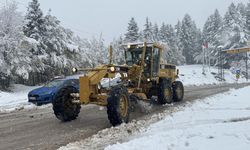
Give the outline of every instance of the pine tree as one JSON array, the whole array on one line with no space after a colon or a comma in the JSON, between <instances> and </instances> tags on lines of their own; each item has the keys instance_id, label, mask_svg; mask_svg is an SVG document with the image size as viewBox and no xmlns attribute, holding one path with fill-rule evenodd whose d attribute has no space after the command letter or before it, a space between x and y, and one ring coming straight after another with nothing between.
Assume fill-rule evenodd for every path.
<instances>
[{"instance_id":1,"label":"pine tree","mask_svg":"<svg viewBox=\"0 0 250 150\"><path fill-rule=\"evenodd\" d=\"M218 37L220 33L222 25L222 17L220 15L218 10L216 9L213 15L209 16L207 20L204 25L203 30L203 40L209 43L210 44L214 44L212 45L218 46L219 42L218 39L219 41Z\"/></svg>"},{"instance_id":2,"label":"pine tree","mask_svg":"<svg viewBox=\"0 0 250 150\"><path fill-rule=\"evenodd\" d=\"M167 36L166 31L166 27L165 23L162 23L162 24L159 31L159 41L163 42L167 42Z\"/></svg>"},{"instance_id":3,"label":"pine tree","mask_svg":"<svg viewBox=\"0 0 250 150\"><path fill-rule=\"evenodd\" d=\"M130 22L128 24L127 33L125 35L125 42L134 42L138 41L139 37L139 29L137 24L134 18L131 18Z\"/></svg>"},{"instance_id":4,"label":"pine tree","mask_svg":"<svg viewBox=\"0 0 250 150\"><path fill-rule=\"evenodd\" d=\"M246 23L245 24L246 28L245 26L246 30L246 36L249 43L249 47L250 45L250 1L249 1L246 8Z\"/></svg>"},{"instance_id":5,"label":"pine tree","mask_svg":"<svg viewBox=\"0 0 250 150\"><path fill-rule=\"evenodd\" d=\"M143 35L145 41L152 42L153 40L153 29L151 21L150 23L148 16L146 19L146 22L144 26Z\"/></svg>"},{"instance_id":6,"label":"pine tree","mask_svg":"<svg viewBox=\"0 0 250 150\"><path fill-rule=\"evenodd\" d=\"M167 56L166 57L169 63L175 64L178 65L183 64L185 59L184 58L182 54L182 53L181 49L178 48L177 37L175 31L175 29L171 26L173 25L166 25L165 31L166 33L167 44L169 49L168 50Z\"/></svg>"},{"instance_id":7,"label":"pine tree","mask_svg":"<svg viewBox=\"0 0 250 150\"><path fill-rule=\"evenodd\" d=\"M202 38L202 42L204 43L208 43L209 46L207 50L206 48L206 54L209 58L207 59L210 59L211 64L217 64L218 52L218 47L222 44L221 42L222 34L221 32L222 28L221 28L223 24L222 22L222 18L220 15L218 10L216 8L215 13L208 17L208 18L204 25L203 29ZM202 52L199 60L198 61L202 62L203 56L203 52Z\"/></svg>"},{"instance_id":8,"label":"pine tree","mask_svg":"<svg viewBox=\"0 0 250 150\"><path fill-rule=\"evenodd\" d=\"M30 2L28 7L28 11L25 17L25 25L23 29L24 33L27 37L33 38L39 41L44 34L43 33L45 32L44 23L44 19L42 10L40 9L40 5L38 1L39 0L32 0L32 2Z\"/></svg>"},{"instance_id":9,"label":"pine tree","mask_svg":"<svg viewBox=\"0 0 250 150\"><path fill-rule=\"evenodd\" d=\"M183 52L183 46L180 39L181 39L182 31L182 26L181 21L178 20L177 24L175 26L175 30L176 36L177 40L176 38L177 42L176 40L178 48Z\"/></svg>"},{"instance_id":10,"label":"pine tree","mask_svg":"<svg viewBox=\"0 0 250 150\"><path fill-rule=\"evenodd\" d=\"M123 39L121 35L118 39L114 39L112 43L113 51L113 57L112 55L113 59L113 63L115 64L122 65L125 63L125 59L124 55L125 56L124 52L124 48L122 44L123 44Z\"/></svg>"},{"instance_id":11,"label":"pine tree","mask_svg":"<svg viewBox=\"0 0 250 150\"><path fill-rule=\"evenodd\" d=\"M240 10L245 7L236 7L234 3L233 3L229 6L228 10L225 15L223 20L224 24L223 28L224 46L227 49L245 46L247 42L246 38L245 29L245 18L244 14L245 10ZM240 13L242 12L243 14Z\"/></svg>"},{"instance_id":12,"label":"pine tree","mask_svg":"<svg viewBox=\"0 0 250 150\"><path fill-rule=\"evenodd\" d=\"M156 22L153 27L153 41L157 41L155 42L159 41L159 30L158 25Z\"/></svg>"},{"instance_id":13,"label":"pine tree","mask_svg":"<svg viewBox=\"0 0 250 150\"><path fill-rule=\"evenodd\" d=\"M24 39L24 36L22 30L23 22L23 18L17 10L17 5L14 1L9 3L8 3L3 7L1 8L0 13L0 23L1 21L0 28L0 89L6 89L9 85L12 78L13 80L13 76L27 79L28 77L28 73L31 69L31 65L29 57L30 56L29 51L25 48L22 47L22 43Z\"/></svg>"},{"instance_id":14,"label":"pine tree","mask_svg":"<svg viewBox=\"0 0 250 150\"><path fill-rule=\"evenodd\" d=\"M183 47L182 48L183 54L185 57L187 65L188 64L193 64L194 62L194 57L199 53L201 49L199 48L202 46L198 44L200 44L199 37L199 31L196 26L194 20L193 22L190 16L191 15L186 14L182 21L181 31L180 40L181 43Z\"/></svg>"},{"instance_id":15,"label":"pine tree","mask_svg":"<svg viewBox=\"0 0 250 150\"><path fill-rule=\"evenodd\" d=\"M51 15L51 11L50 10L46 16L45 15L44 21L44 25L45 31L42 37L41 44L42 42L43 47L46 51L49 54L53 52L57 54L55 55L61 55L63 52L63 48L65 47L63 40L61 36L61 34L63 34L62 28L60 26L60 22L56 17Z\"/></svg>"}]
</instances>

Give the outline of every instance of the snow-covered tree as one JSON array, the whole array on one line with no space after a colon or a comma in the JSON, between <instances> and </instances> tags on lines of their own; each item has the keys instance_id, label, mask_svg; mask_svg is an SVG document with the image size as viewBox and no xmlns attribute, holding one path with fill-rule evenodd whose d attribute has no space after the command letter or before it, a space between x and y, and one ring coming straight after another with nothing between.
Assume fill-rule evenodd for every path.
<instances>
[{"instance_id":1,"label":"snow-covered tree","mask_svg":"<svg viewBox=\"0 0 250 150\"><path fill-rule=\"evenodd\" d=\"M185 63L184 62L184 58L182 54L182 52L178 47L177 38L175 30L172 26L173 25L166 25L163 23L160 29L159 38L161 40L159 40L164 46L165 51L164 52L164 56L165 62L172 63L177 65Z\"/></svg>"},{"instance_id":2,"label":"snow-covered tree","mask_svg":"<svg viewBox=\"0 0 250 150\"><path fill-rule=\"evenodd\" d=\"M153 29L151 21L150 23L148 16L146 19L146 22L144 26L143 33L143 37L145 41L152 42L153 40Z\"/></svg>"},{"instance_id":3,"label":"snow-covered tree","mask_svg":"<svg viewBox=\"0 0 250 150\"><path fill-rule=\"evenodd\" d=\"M45 30L44 23L44 19L42 10L40 8L40 2L39 4L38 0L32 0L32 2L30 2L28 7L28 11L25 17L25 25L23 30L25 35L28 37L33 38L39 41L44 34Z\"/></svg>"},{"instance_id":4,"label":"snow-covered tree","mask_svg":"<svg viewBox=\"0 0 250 150\"><path fill-rule=\"evenodd\" d=\"M139 29L137 24L134 18L132 17L129 23L128 24L127 33L125 35L125 42L134 42L138 41L139 37Z\"/></svg>"},{"instance_id":5,"label":"snow-covered tree","mask_svg":"<svg viewBox=\"0 0 250 150\"><path fill-rule=\"evenodd\" d=\"M0 82L1 80L0 88L6 88L9 84L10 78L14 75L23 76L21 77L27 78L28 74L27 70L32 69L30 68L29 51L26 49L22 49L21 46L21 41L23 40L24 36L22 30L22 22L23 18L17 10L17 5L15 1L8 3L0 10Z\"/></svg>"},{"instance_id":6,"label":"snow-covered tree","mask_svg":"<svg viewBox=\"0 0 250 150\"><path fill-rule=\"evenodd\" d=\"M167 40L166 30L166 26L165 23L162 23L162 24L159 31L159 41L166 42Z\"/></svg>"},{"instance_id":7,"label":"snow-covered tree","mask_svg":"<svg viewBox=\"0 0 250 150\"><path fill-rule=\"evenodd\" d=\"M79 43L78 41L80 47L81 61L82 62L84 63L80 63L86 67L95 67L102 64L106 64L109 63L109 54L108 47L105 46L103 38L101 34L99 38L97 38L93 37L93 38L89 40L87 39L81 39Z\"/></svg>"},{"instance_id":8,"label":"snow-covered tree","mask_svg":"<svg viewBox=\"0 0 250 150\"><path fill-rule=\"evenodd\" d=\"M121 35L118 39L114 39L112 43L113 51L113 62L114 64L118 64L120 65L125 64L125 60L124 47L122 44L123 44L123 40Z\"/></svg>"},{"instance_id":9,"label":"snow-covered tree","mask_svg":"<svg viewBox=\"0 0 250 150\"><path fill-rule=\"evenodd\" d=\"M157 23L155 23L153 27L153 41L159 41L159 28Z\"/></svg>"},{"instance_id":10,"label":"snow-covered tree","mask_svg":"<svg viewBox=\"0 0 250 150\"><path fill-rule=\"evenodd\" d=\"M221 41L222 35L222 27L223 25L222 18L220 15L218 10L216 8L215 13L208 17L208 18L204 25L203 29L202 40L204 44L208 44L208 48L204 50L207 52L205 53L209 60L211 64L217 64L218 56L219 52L217 51L219 50L218 47L223 44L222 43ZM198 58L201 58L199 59L196 58L196 60L202 62L203 60L203 51Z\"/></svg>"},{"instance_id":11,"label":"snow-covered tree","mask_svg":"<svg viewBox=\"0 0 250 150\"><path fill-rule=\"evenodd\" d=\"M247 42L245 28L245 17L243 12L245 12L244 8L243 6L236 7L234 3L233 3L229 6L228 10L225 15L223 21L224 19L224 21L223 27L224 47L228 49L231 48L241 47L245 46Z\"/></svg>"},{"instance_id":12,"label":"snow-covered tree","mask_svg":"<svg viewBox=\"0 0 250 150\"><path fill-rule=\"evenodd\" d=\"M245 23L246 27L246 31L247 37L248 42L250 42L250 1L249 1L246 8L246 25Z\"/></svg>"},{"instance_id":13,"label":"snow-covered tree","mask_svg":"<svg viewBox=\"0 0 250 150\"><path fill-rule=\"evenodd\" d=\"M190 15L186 14L182 21L181 26L180 40L182 48L183 55L185 56L186 62L188 64L193 64L194 62L194 58L200 51L201 44L199 40L200 33L196 26L194 21L191 19Z\"/></svg>"},{"instance_id":14,"label":"snow-covered tree","mask_svg":"<svg viewBox=\"0 0 250 150\"><path fill-rule=\"evenodd\" d=\"M182 26L181 21L178 20L177 24L175 26L175 31L177 39L177 45L180 50L183 50L183 47L181 41L180 41L182 33L182 28L181 30Z\"/></svg>"}]
</instances>

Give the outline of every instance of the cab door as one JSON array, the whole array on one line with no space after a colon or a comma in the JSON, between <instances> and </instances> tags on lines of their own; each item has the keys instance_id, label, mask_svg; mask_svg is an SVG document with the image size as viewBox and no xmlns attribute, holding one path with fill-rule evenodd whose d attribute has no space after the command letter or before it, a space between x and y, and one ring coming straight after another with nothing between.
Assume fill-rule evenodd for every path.
<instances>
[{"instance_id":1,"label":"cab door","mask_svg":"<svg viewBox=\"0 0 250 150\"><path fill-rule=\"evenodd\" d=\"M152 74L152 78L154 78L158 76L159 66L159 60L160 52L159 48L155 47L154 46L152 53L152 60L153 58L152 65L152 69L151 69L152 71L151 76Z\"/></svg>"}]
</instances>

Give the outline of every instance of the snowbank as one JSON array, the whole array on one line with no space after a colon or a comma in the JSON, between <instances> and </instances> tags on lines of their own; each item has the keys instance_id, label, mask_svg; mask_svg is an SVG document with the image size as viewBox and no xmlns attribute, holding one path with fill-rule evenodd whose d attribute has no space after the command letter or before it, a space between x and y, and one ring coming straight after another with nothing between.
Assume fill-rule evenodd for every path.
<instances>
[{"instance_id":1,"label":"snowbank","mask_svg":"<svg viewBox=\"0 0 250 150\"><path fill-rule=\"evenodd\" d=\"M128 142L120 144L119 143L106 147L105 150L139 150L137 149L150 150L155 149L160 150L173 149L177 150L190 149L201 149L205 150L216 149L225 149L229 150L242 149L249 149L250 145L250 110L249 95L250 87L246 87L238 90L234 90L208 98L204 100L195 102L191 107L187 107L183 110L168 116L163 120L151 125L145 132L133 138Z\"/></svg>"},{"instance_id":2,"label":"snowbank","mask_svg":"<svg viewBox=\"0 0 250 150\"><path fill-rule=\"evenodd\" d=\"M0 91L0 112L9 112L17 110L26 109L31 109L36 108L38 107L33 104L28 102L28 92L32 90L33 89L37 88L37 86L27 86L16 84L13 87L12 92L4 92ZM45 107L44 105L43 107Z\"/></svg>"},{"instance_id":3,"label":"snowbank","mask_svg":"<svg viewBox=\"0 0 250 150\"><path fill-rule=\"evenodd\" d=\"M216 79L216 76L218 76L218 68L214 67L206 67L206 71L204 76L202 73L202 65L188 65L184 66L180 66L176 67L178 68L180 73L179 78L180 82L181 80L185 86L194 85L214 84L227 83L237 83L235 82L241 83L246 82L246 79L241 77L237 82L236 77L236 75L232 73L233 72L225 68L225 81L222 82Z\"/></svg>"}]
</instances>

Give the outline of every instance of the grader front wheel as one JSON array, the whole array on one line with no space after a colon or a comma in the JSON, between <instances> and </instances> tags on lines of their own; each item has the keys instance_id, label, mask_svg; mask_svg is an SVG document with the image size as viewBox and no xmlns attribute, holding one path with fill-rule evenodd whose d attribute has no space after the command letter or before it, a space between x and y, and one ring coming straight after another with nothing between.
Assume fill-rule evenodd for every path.
<instances>
[{"instance_id":1,"label":"grader front wheel","mask_svg":"<svg viewBox=\"0 0 250 150\"><path fill-rule=\"evenodd\" d=\"M114 87L110 92L109 96L107 100L108 104L107 105L107 110L108 118L110 122L113 126L116 126L122 123L128 123L129 119L130 109L130 101L127 90L126 88L121 86L116 86L118 87Z\"/></svg>"},{"instance_id":2,"label":"grader front wheel","mask_svg":"<svg viewBox=\"0 0 250 150\"><path fill-rule=\"evenodd\" d=\"M70 94L72 93L76 93L77 92L75 88L70 86L66 87L64 87L58 91L57 96L56 94L55 98L52 103L55 116L60 120L64 122L73 120L77 118L81 108L81 105L77 103L73 103L72 101L73 99Z\"/></svg>"}]
</instances>

